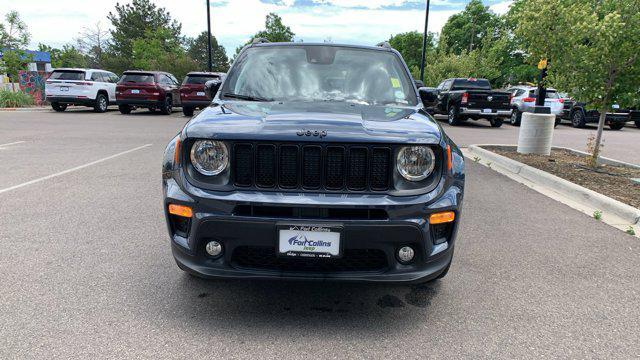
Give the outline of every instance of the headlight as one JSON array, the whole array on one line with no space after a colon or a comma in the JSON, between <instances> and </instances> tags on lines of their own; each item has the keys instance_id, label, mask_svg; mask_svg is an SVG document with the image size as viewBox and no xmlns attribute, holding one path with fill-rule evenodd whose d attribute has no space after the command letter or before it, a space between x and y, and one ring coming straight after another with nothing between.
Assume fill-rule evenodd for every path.
<instances>
[{"instance_id":1,"label":"headlight","mask_svg":"<svg viewBox=\"0 0 640 360\"><path fill-rule=\"evenodd\" d=\"M427 146L408 146L400 149L398 153L396 165L398 171L406 180L413 181L420 181L426 179L432 172L435 166L435 156L433 151Z\"/></svg>"},{"instance_id":2,"label":"headlight","mask_svg":"<svg viewBox=\"0 0 640 360\"><path fill-rule=\"evenodd\" d=\"M229 160L227 147L223 142L210 140L200 140L195 142L191 148L190 155L191 162L198 172L204 175L211 176L217 175L223 172L228 165Z\"/></svg>"}]
</instances>

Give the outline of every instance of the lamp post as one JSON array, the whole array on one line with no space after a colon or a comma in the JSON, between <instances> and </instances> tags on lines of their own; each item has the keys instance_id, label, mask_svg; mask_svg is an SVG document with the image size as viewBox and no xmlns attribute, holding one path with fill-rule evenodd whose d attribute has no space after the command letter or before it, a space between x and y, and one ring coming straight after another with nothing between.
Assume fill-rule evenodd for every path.
<instances>
[{"instance_id":1,"label":"lamp post","mask_svg":"<svg viewBox=\"0 0 640 360\"><path fill-rule=\"evenodd\" d=\"M212 59L211 46L212 48L211 39L211 32L210 11L210 0L206 0L207 12L207 38L208 60L208 71L212 73Z\"/></svg>"},{"instance_id":2,"label":"lamp post","mask_svg":"<svg viewBox=\"0 0 640 360\"><path fill-rule=\"evenodd\" d=\"M427 0L426 2L425 23L423 37L422 51L422 55L420 71L420 79L423 83L424 81L424 74L425 60L426 50L428 31L428 18L429 14L430 0Z\"/></svg>"}]
</instances>

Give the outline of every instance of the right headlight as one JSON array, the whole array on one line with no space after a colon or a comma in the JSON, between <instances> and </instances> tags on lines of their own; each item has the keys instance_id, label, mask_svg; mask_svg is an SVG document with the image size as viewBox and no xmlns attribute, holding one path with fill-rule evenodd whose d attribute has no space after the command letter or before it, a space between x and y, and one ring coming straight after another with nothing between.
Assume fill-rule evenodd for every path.
<instances>
[{"instance_id":1,"label":"right headlight","mask_svg":"<svg viewBox=\"0 0 640 360\"><path fill-rule=\"evenodd\" d=\"M431 174L435 167L435 155L432 149L427 146L408 146L400 148L397 156L396 167L401 176L407 180L416 182L424 180Z\"/></svg>"},{"instance_id":2,"label":"right headlight","mask_svg":"<svg viewBox=\"0 0 640 360\"><path fill-rule=\"evenodd\" d=\"M206 176L213 176L221 173L228 167L229 157L227 147L223 142L211 140L199 140L192 145L190 153L190 160L197 171Z\"/></svg>"}]
</instances>

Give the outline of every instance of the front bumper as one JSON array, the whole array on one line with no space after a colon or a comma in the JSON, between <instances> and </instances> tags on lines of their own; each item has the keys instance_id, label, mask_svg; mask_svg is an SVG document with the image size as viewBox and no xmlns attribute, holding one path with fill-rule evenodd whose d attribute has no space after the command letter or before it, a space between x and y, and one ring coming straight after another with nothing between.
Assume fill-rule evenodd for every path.
<instances>
[{"instance_id":1,"label":"front bumper","mask_svg":"<svg viewBox=\"0 0 640 360\"><path fill-rule=\"evenodd\" d=\"M481 117L510 117L512 113L512 109L506 110L499 110L491 109L491 112L484 112L483 109L474 109L463 107L461 107L459 113L462 115L471 115Z\"/></svg>"},{"instance_id":2,"label":"front bumper","mask_svg":"<svg viewBox=\"0 0 640 360\"><path fill-rule=\"evenodd\" d=\"M428 281L435 278L447 268L452 258L462 202L462 188L453 184L444 191L444 184L440 184L437 189L428 194L409 197L396 197L383 195L305 194L249 192L239 192L216 193L194 188L187 183L184 191L173 178L163 179L165 196L164 202L174 258L182 269L202 277L220 278L329 280L395 283L412 283ZM276 260L275 250L278 244L276 227L281 224L300 224L338 226L343 228L341 240L343 251L343 259L335 261L337 265L334 269L329 262L316 267ZM267 206L280 208L295 207L320 208L365 209L384 211L387 215L385 219L331 219L297 218L267 214L248 216L236 212L238 206ZM193 210L188 233L177 234L167 209L170 203L190 206ZM446 240L434 241L435 228L428 224L429 214L442 211L455 211L456 218L446 231ZM395 256L400 246L412 246L417 253L413 262L406 265L400 263ZM210 258L204 250L206 243L215 239L223 244L223 254L217 258ZM246 258L247 249L260 252L257 259ZM362 251L376 255L376 259L363 258ZM319 259L324 262L332 259Z\"/></svg>"}]
</instances>

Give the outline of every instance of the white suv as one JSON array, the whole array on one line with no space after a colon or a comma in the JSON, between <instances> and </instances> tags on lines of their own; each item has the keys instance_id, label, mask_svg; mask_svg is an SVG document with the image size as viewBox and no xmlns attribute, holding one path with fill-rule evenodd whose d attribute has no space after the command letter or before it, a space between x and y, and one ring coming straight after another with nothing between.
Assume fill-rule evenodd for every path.
<instances>
[{"instance_id":1,"label":"white suv","mask_svg":"<svg viewBox=\"0 0 640 360\"><path fill-rule=\"evenodd\" d=\"M66 110L68 104L93 107L96 112L105 112L110 104L115 104L116 100L115 95L116 84L120 78L115 74L106 70L90 69L60 68L53 71L47 80L45 88L46 98L51 104L54 110L60 112Z\"/></svg>"}]
</instances>

